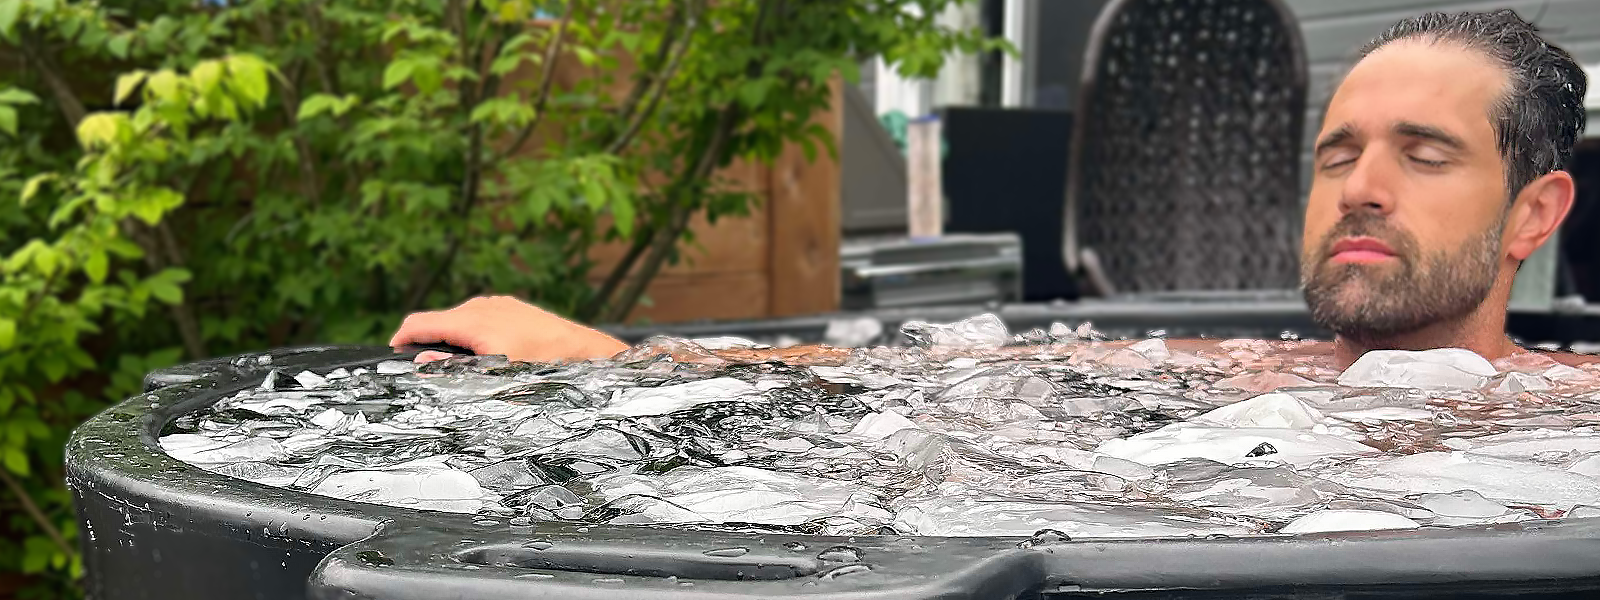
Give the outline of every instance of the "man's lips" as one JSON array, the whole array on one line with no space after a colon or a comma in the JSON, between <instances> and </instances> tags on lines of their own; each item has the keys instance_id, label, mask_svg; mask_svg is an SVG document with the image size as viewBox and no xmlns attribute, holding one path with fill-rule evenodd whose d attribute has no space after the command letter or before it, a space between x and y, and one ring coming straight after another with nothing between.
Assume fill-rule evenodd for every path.
<instances>
[{"instance_id":1,"label":"man's lips","mask_svg":"<svg viewBox=\"0 0 1600 600\"><path fill-rule=\"evenodd\" d=\"M1368 237L1344 238L1332 246L1330 260L1334 262L1347 263L1369 263L1381 261L1395 257L1395 252L1386 244L1374 238Z\"/></svg>"}]
</instances>

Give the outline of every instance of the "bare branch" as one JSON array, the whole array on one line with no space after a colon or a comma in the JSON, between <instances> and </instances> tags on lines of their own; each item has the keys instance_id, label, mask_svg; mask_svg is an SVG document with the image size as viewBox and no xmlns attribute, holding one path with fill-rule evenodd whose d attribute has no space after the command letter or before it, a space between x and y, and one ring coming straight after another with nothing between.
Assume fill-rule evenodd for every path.
<instances>
[{"instance_id":1,"label":"bare branch","mask_svg":"<svg viewBox=\"0 0 1600 600\"><path fill-rule=\"evenodd\" d=\"M546 105L553 86L554 71L560 49L564 42L566 30L573 16L570 7L558 24L553 34L553 39L547 44L539 90L534 103L534 115L530 123L526 125L518 135L514 142L495 158L496 162L519 152L543 120Z\"/></svg>"},{"instance_id":2,"label":"bare branch","mask_svg":"<svg viewBox=\"0 0 1600 600\"><path fill-rule=\"evenodd\" d=\"M39 48L40 41L33 34L24 34L19 45L27 62L37 68L54 97L69 125L75 130L77 126L87 115L85 106L60 73L58 68L49 56L49 52Z\"/></svg>"},{"instance_id":3,"label":"bare branch","mask_svg":"<svg viewBox=\"0 0 1600 600\"><path fill-rule=\"evenodd\" d=\"M620 154L626 150L647 120L653 116L668 86L674 77L693 42L693 38L699 23L699 9L703 9L700 1L690 0L690 10L687 17L686 30L674 48L672 57L664 72L653 78L649 97L644 109L635 113L632 105L628 106L625 114L629 120L628 126L618 138L607 148L606 153L615 155Z\"/></svg>"},{"instance_id":4,"label":"bare branch","mask_svg":"<svg viewBox=\"0 0 1600 600\"><path fill-rule=\"evenodd\" d=\"M65 539L60 532L16 480L7 470L0 468L0 479L17 498L30 517L64 554L73 555L76 551Z\"/></svg>"}]
</instances>

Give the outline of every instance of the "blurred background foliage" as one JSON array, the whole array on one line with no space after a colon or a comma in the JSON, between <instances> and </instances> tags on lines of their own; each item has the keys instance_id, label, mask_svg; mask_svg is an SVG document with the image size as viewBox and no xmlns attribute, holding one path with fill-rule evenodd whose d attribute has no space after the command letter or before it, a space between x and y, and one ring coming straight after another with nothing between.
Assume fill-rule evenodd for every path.
<instances>
[{"instance_id":1,"label":"blurred background foliage","mask_svg":"<svg viewBox=\"0 0 1600 600\"><path fill-rule=\"evenodd\" d=\"M451 305L479 293L511 293L582 320L618 321L640 300L645 284L690 241L689 221L747 214L753 198L714 175L735 160L772 161L786 145L799 144L811 158L834 151L834 140L810 118L828 106L830 81L853 81L863 59L882 55L906 76L932 76L949 54L993 50L1001 43L939 26L933 17L961 0L573 0L562 2L491 0L314 0L67 2L56 0L0 0L0 527L0 576L25 583L24 598L76 594L78 538L63 475L62 447L73 426L110 404L138 393L144 373L183 361L307 343L381 343L406 312ZM586 252L599 243L622 243L628 251L612 272L594 273Z\"/></svg>"}]
</instances>

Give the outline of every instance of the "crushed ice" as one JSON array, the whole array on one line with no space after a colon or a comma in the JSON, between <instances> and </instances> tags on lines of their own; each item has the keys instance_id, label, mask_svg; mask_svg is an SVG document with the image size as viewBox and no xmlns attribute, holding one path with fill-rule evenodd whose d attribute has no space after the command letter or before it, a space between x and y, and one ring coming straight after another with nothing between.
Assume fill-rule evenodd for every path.
<instances>
[{"instance_id":1,"label":"crushed ice","mask_svg":"<svg viewBox=\"0 0 1600 600\"><path fill-rule=\"evenodd\" d=\"M1301 341L1231 340L1197 348L1160 339L1109 343L1085 324L1010 335L997 318L988 315L949 325L910 322L901 333L914 347L857 349L781 348L735 338L649 340L613 361L558 365L511 363L500 357L462 357L422 366L390 360L365 369L269 374L263 383L168 425L160 444L176 458L231 477L348 500L511 519L671 525L841 535L1027 535L1043 529L1081 538L1271 534L1489 524L1542 518L1600 516L1600 404L1595 369L1563 366L1544 356L1519 355L1493 363L1467 351L1371 352L1341 373ZM853 321L829 329L841 342L881 339L881 330Z\"/></svg>"}]
</instances>

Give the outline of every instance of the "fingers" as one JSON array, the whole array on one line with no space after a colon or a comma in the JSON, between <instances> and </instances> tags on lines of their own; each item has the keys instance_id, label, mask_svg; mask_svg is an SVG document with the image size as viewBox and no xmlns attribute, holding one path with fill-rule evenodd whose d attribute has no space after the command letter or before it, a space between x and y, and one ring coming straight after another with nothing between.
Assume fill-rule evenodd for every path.
<instances>
[{"instance_id":1,"label":"fingers","mask_svg":"<svg viewBox=\"0 0 1600 600\"><path fill-rule=\"evenodd\" d=\"M462 335L468 329L461 326L458 318L446 312L435 311L415 313L406 317L388 344L396 348L411 344L420 344L442 342L468 348L473 348L472 341Z\"/></svg>"},{"instance_id":2,"label":"fingers","mask_svg":"<svg viewBox=\"0 0 1600 600\"><path fill-rule=\"evenodd\" d=\"M414 363L419 364L450 358L455 355L438 351L429 350L420 352L414 359Z\"/></svg>"}]
</instances>

